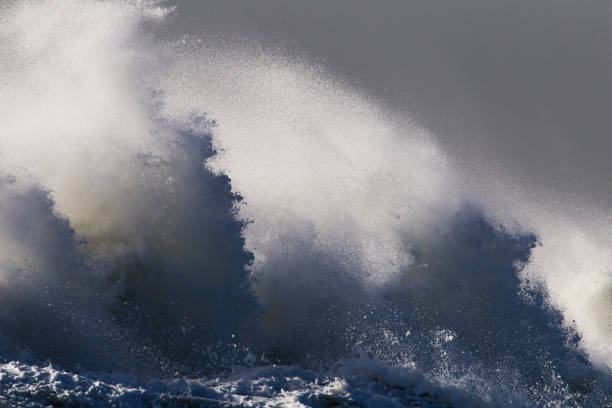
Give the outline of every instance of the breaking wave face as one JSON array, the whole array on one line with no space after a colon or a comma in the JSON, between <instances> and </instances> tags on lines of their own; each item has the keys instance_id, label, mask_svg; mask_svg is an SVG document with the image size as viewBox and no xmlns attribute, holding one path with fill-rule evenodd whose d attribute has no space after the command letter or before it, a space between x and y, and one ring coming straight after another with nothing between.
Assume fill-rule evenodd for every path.
<instances>
[{"instance_id":1,"label":"breaking wave face","mask_svg":"<svg viewBox=\"0 0 612 408\"><path fill-rule=\"evenodd\" d=\"M417 367L432 383L452 385L485 400L493 395L525 398L535 405L567 403L599 406L610 402L612 358L612 238L609 213L584 203L558 201L554 193L534 195L493 173L476 177L436 145L434 137L313 64L248 41L211 43L187 37L175 42L158 36L172 11L153 2L39 0L4 4L0 11L0 351L5 359L32 363L47 360L73 371L122 371L145 377L218 374L238 362L278 363L325 371L348 359L366 358L391 367Z\"/></svg>"}]
</instances>

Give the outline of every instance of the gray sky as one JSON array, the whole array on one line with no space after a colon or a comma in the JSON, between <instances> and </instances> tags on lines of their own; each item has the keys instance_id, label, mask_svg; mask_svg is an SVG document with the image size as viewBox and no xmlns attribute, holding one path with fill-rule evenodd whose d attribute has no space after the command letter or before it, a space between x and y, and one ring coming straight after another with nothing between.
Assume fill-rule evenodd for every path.
<instances>
[{"instance_id":1,"label":"gray sky","mask_svg":"<svg viewBox=\"0 0 612 408\"><path fill-rule=\"evenodd\" d=\"M406 112L438 136L444 146L457 156L496 163L535 186L547 186L599 200L606 206L612 204L612 28L612 1L543 0L381 1L347 0L288 1L284 0L217 0L211 1L181 0L173 28L204 36L230 36L255 37L284 47L322 62L334 73L356 84L401 112Z\"/></svg>"}]
</instances>

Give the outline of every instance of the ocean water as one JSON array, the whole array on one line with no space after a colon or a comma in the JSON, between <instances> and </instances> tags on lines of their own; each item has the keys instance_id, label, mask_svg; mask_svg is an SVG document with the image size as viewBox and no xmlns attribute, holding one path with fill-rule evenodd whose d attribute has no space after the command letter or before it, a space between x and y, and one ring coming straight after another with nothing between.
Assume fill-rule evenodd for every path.
<instances>
[{"instance_id":1,"label":"ocean water","mask_svg":"<svg viewBox=\"0 0 612 408\"><path fill-rule=\"evenodd\" d=\"M324 66L254 40L218 40L164 35L174 10L171 4L151 1L10 1L0 4L0 405L10 407L107 406L126 407L263 406L472 407L612 407L612 219L609 209L556 191L536 191L476 162L467 167L460 157L438 145L435 135L327 71Z\"/></svg>"}]
</instances>

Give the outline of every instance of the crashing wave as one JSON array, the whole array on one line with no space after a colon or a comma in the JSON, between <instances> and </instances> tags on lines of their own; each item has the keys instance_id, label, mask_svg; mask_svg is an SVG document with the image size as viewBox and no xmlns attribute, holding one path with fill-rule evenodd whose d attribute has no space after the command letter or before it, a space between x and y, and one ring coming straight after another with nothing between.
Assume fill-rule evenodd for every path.
<instances>
[{"instance_id":1,"label":"crashing wave","mask_svg":"<svg viewBox=\"0 0 612 408\"><path fill-rule=\"evenodd\" d=\"M0 171L0 352L6 362L0 370L2 403L168 406L377 405L516 406L600 406L611 403L611 227L605 212L592 207L580 214L548 197L531 196L502 178L473 177L424 130L388 111L362 93L329 75L323 68L255 43L214 44L191 38L163 39L157 34L172 11L155 2L38 0L34 2L10 1L0 7ZM41 365L46 359L68 371ZM122 378L100 373L123 372Z\"/></svg>"}]
</instances>

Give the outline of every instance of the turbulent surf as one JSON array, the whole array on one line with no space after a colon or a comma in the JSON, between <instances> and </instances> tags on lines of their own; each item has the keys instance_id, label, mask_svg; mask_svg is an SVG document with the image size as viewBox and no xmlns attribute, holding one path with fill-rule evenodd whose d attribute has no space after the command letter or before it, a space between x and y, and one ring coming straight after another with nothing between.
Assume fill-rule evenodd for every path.
<instances>
[{"instance_id":1,"label":"turbulent surf","mask_svg":"<svg viewBox=\"0 0 612 408\"><path fill-rule=\"evenodd\" d=\"M612 406L612 234L609 210L567 199L552 191L537 194L493 172L478 176L457 157L437 144L435 136L327 71L324 66L256 41L226 41L164 35L175 10L166 3L143 1L5 1L0 10L0 406L188 407L197 406L440 406L453 407L500 406L593 407Z\"/></svg>"}]
</instances>

